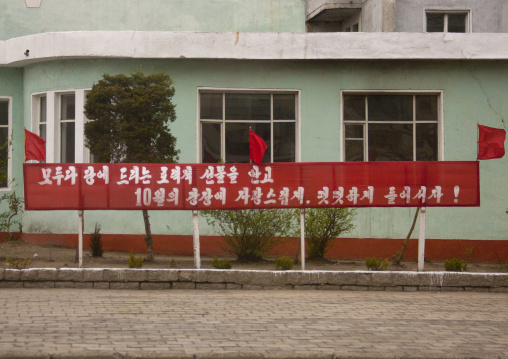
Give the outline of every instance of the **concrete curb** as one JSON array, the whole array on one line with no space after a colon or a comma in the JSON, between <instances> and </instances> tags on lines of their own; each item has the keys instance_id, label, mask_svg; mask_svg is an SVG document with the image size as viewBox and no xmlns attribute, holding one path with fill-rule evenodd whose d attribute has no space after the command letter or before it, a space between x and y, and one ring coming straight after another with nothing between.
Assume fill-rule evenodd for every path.
<instances>
[{"instance_id":1,"label":"concrete curb","mask_svg":"<svg viewBox=\"0 0 508 359\"><path fill-rule=\"evenodd\" d=\"M403 291L475 291L508 293L508 273L433 272L383 271L376 272L370 271L277 271L194 269L117 269L89 268L85 269L69 268L33 268L29 269L0 269L0 288L67 288L152 290L175 289L236 290L318 290Z\"/></svg>"}]
</instances>

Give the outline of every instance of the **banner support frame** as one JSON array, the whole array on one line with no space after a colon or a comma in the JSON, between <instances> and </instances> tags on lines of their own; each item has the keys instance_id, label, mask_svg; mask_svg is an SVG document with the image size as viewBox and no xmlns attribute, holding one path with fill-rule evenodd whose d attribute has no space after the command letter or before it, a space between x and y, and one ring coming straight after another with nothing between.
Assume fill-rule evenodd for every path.
<instances>
[{"instance_id":1,"label":"banner support frame","mask_svg":"<svg viewBox=\"0 0 508 359\"><path fill-rule=\"evenodd\" d=\"M193 235L193 242L194 260L194 264L196 269L200 269L201 268L200 247L199 222L198 213L198 211L197 210L192 210Z\"/></svg>"},{"instance_id":2,"label":"banner support frame","mask_svg":"<svg viewBox=\"0 0 508 359\"><path fill-rule=\"evenodd\" d=\"M421 207L420 214L419 230L418 247L418 271L424 271L425 251L425 242L426 232L425 234L426 226L426 207Z\"/></svg>"}]
</instances>

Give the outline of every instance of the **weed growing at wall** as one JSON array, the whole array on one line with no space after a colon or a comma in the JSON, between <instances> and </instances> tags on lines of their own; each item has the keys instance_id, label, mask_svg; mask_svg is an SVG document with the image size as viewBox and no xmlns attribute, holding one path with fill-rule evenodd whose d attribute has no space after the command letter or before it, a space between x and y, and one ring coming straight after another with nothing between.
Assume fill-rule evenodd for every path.
<instances>
[{"instance_id":1,"label":"weed growing at wall","mask_svg":"<svg viewBox=\"0 0 508 359\"><path fill-rule=\"evenodd\" d=\"M373 258L366 258L365 262L367 269L375 271L380 271L388 269L389 263L388 259L378 259L375 257L371 257Z\"/></svg>"},{"instance_id":2,"label":"weed growing at wall","mask_svg":"<svg viewBox=\"0 0 508 359\"><path fill-rule=\"evenodd\" d=\"M129 268L142 268L143 262L143 258L139 257L135 257L134 253L130 253L129 256L128 260L128 264Z\"/></svg>"},{"instance_id":3,"label":"weed growing at wall","mask_svg":"<svg viewBox=\"0 0 508 359\"><path fill-rule=\"evenodd\" d=\"M23 269L28 268L31 264L31 259L11 259L10 257L6 257L6 261L8 265L8 268L13 269Z\"/></svg>"},{"instance_id":4,"label":"weed growing at wall","mask_svg":"<svg viewBox=\"0 0 508 359\"><path fill-rule=\"evenodd\" d=\"M100 225L95 224L95 229L90 238L90 245L91 253L92 257L102 257L103 254L102 243L101 239L102 235L100 232L101 228Z\"/></svg>"},{"instance_id":5,"label":"weed growing at wall","mask_svg":"<svg viewBox=\"0 0 508 359\"><path fill-rule=\"evenodd\" d=\"M221 269L231 269L232 267L232 263L230 259L228 258L219 259L217 256L214 256L211 263L214 268Z\"/></svg>"},{"instance_id":6,"label":"weed growing at wall","mask_svg":"<svg viewBox=\"0 0 508 359\"><path fill-rule=\"evenodd\" d=\"M294 262L292 259L287 256L283 256L283 257L276 258L275 263L275 265L276 269L285 270L290 270L293 268Z\"/></svg>"},{"instance_id":7,"label":"weed growing at wall","mask_svg":"<svg viewBox=\"0 0 508 359\"><path fill-rule=\"evenodd\" d=\"M449 259L444 261L445 270L448 271L452 271L459 272L467 270L467 268L473 249L473 247L465 249L465 253L466 259L464 260L456 258Z\"/></svg>"}]
</instances>

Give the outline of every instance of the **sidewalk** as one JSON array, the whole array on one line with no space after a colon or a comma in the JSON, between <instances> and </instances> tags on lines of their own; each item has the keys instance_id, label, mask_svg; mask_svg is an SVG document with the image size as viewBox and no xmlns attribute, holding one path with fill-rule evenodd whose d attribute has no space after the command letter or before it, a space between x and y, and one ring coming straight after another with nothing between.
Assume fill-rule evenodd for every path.
<instances>
[{"instance_id":1,"label":"sidewalk","mask_svg":"<svg viewBox=\"0 0 508 359\"><path fill-rule=\"evenodd\" d=\"M508 358L508 295L501 293L453 292L383 292L270 290L266 291L210 291L185 290L155 291L52 289L0 289L0 358L284 358Z\"/></svg>"}]
</instances>

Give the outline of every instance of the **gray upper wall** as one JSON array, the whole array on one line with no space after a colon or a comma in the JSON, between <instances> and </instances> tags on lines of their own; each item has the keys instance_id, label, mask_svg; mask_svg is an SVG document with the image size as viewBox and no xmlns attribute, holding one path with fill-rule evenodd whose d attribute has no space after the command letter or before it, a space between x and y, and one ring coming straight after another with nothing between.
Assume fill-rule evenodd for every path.
<instances>
[{"instance_id":1,"label":"gray upper wall","mask_svg":"<svg viewBox=\"0 0 508 359\"><path fill-rule=\"evenodd\" d=\"M485 33L508 33L508 0L306 0L306 18L308 28L325 29L316 31L325 31L333 27L329 25L334 21L347 21L347 17L353 9L362 10L359 19L362 32L425 32L425 10L466 10L470 13L472 32ZM334 28L340 29L340 25Z\"/></svg>"},{"instance_id":2,"label":"gray upper wall","mask_svg":"<svg viewBox=\"0 0 508 359\"><path fill-rule=\"evenodd\" d=\"M508 32L508 23L507 19L508 13L508 0L407 0L396 0L396 24L395 31L400 32L420 32L424 31L425 10L465 10L469 11L471 18L471 24L472 32L487 33L504 33Z\"/></svg>"}]
</instances>

